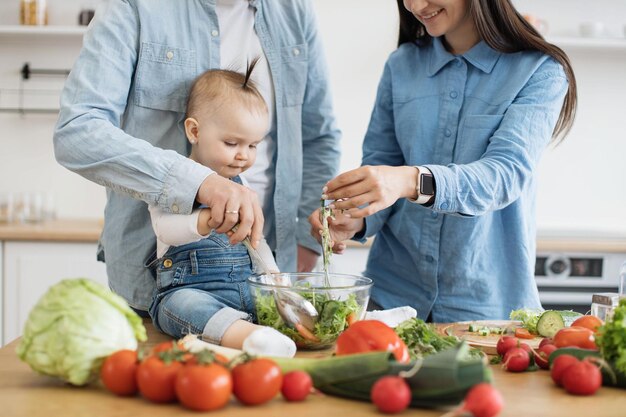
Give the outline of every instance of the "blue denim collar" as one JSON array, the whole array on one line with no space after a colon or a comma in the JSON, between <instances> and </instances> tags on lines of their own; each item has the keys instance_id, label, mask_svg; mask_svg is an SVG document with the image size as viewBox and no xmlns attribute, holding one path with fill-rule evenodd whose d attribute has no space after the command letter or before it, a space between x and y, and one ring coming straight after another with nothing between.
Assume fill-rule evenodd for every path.
<instances>
[{"instance_id":1,"label":"blue denim collar","mask_svg":"<svg viewBox=\"0 0 626 417\"><path fill-rule=\"evenodd\" d=\"M484 41L481 41L468 51L461 55L465 60L477 68L486 73L490 73L498 60L502 54L488 46ZM432 38L432 44L429 67L428 75L433 76L438 72L446 65L457 58L457 57L446 50L441 37Z\"/></svg>"}]
</instances>

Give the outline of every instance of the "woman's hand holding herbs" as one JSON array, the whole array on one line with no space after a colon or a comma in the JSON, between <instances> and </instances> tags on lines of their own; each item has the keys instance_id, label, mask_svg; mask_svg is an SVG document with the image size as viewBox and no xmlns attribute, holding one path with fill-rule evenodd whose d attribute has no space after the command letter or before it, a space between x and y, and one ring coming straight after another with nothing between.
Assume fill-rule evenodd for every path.
<instances>
[{"instance_id":1,"label":"woman's hand holding herbs","mask_svg":"<svg viewBox=\"0 0 626 417\"><path fill-rule=\"evenodd\" d=\"M411 166L363 166L341 174L328 182L324 188L322 198L336 201L329 207L339 210L345 210L344 215L355 218L361 218L371 215L392 205L400 198L416 198L417 169Z\"/></svg>"},{"instance_id":2,"label":"woman's hand holding herbs","mask_svg":"<svg viewBox=\"0 0 626 417\"><path fill-rule=\"evenodd\" d=\"M333 247L333 253L340 254L344 251L346 246L343 242L351 238L363 228L365 221L361 218L352 218L345 215L339 210L333 210L333 217L328 217L328 225ZM311 235L321 243L321 235L323 227L320 217L320 209L316 209L308 218L311 228Z\"/></svg>"}]
</instances>

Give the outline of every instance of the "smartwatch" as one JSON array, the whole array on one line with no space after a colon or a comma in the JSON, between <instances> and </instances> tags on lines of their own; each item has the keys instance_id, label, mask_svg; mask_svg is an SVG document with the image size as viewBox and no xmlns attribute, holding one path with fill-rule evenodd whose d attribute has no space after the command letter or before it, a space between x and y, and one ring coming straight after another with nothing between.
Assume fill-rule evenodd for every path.
<instances>
[{"instance_id":1,"label":"smartwatch","mask_svg":"<svg viewBox=\"0 0 626 417\"><path fill-rule=\"evenodd\" d=\"M417 186L416 187L417 194L417 198L413 201L418 204L424 204L430 201L435 194L435 183L434 178L431 172L428 168L421 166L414 167L418 170Z\"/></svg>"}]
</instances>

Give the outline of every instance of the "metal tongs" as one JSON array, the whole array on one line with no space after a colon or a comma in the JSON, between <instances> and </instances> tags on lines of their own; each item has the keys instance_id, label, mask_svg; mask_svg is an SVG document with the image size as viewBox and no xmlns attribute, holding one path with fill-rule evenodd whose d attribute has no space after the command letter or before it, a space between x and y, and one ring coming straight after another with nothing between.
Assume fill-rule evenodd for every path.
<instances>
[{"instance_id":1,"label":"metal tongs","mask_svg":"<svg viewBox=\"0 0 626 417\"><path fill-rule=\"evenodd\" d=\"M273 290L274 297L279 314L287 324L297 329L301 325L313 333L318 318L318 312L311 302L296 292L282 289L277 290ZM242 242L250 254L263 271L264 276L272 280L272 285L285 286L290 286L291 282L286 285L280 274L274 273L266 264L258 252L252 245L248 236Z\"/></svg>"}]
</instances>

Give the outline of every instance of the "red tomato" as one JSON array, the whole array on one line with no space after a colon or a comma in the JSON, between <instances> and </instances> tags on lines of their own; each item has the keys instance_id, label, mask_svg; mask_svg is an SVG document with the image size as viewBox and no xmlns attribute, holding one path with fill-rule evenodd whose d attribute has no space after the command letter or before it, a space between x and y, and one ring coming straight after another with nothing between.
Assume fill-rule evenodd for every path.
<instances>
[{"instance_id":1,"label":"red tomato","mask_svg":"<svg viewBox=\"0 0 626 417\"><path fill-rule=\"evenodd\" d=\"M151 401L159 403L171 402L176 399L175 386L176 375L183 366L182 362L174 361L166 363L157 356L148 356L139 366L137 372L137 381L140 393L146 398Z\"/></svg>"},{"instance_id":2,"label":"red tomato","mask_svg":"<svg viewBox=\"0 0 626 417\"><path fill-rule=\"evenodd\" d=\"M605 324L602 320L595 316L589 315L585 315L575 320L572 324L572 326L584 327L593 331L596 332L598 328Z\"/></svg>"},{"instance_id":3,"label":"red tomato","mask_svg":"<svg viewBox=\"0 0 626 417\"><path fill-rule=\"evenodd\" d=\"M397 361L405 363L410 361L408 349L406 345L399 337L392 328L381 322L376 320L364 320L355 322L342 333L338 336L336 344L336 355L342 355L360 353L374 351L388 351L393 353Z\"/></svg>"},{"instance_id":4,"label":"red tomato","mask_svg":"<svg viewBox=\"0 0 626 417\"><path fill-rule=\"evenodd\" d=\"M406 409L410 403L411 399L411 392L409 386L403 378L395 376L386 376L377 380L372 387L370 394L371 400L381 412L390 414L394 413L398 413Z\"/></svg>"},{"instance_id":5,"label":"red tomato","mask_svg":"<svg viewBox=\"0 0 626 417\"><path fill-rule=\"evenodd\" d=\"M307 372L301 371L293 371L286 373L283 377L283 381L281 389L281 392L284 398L288 401L303 401L308 396L312 389L313 385L312 378Z\"/></svg>"},{"instance_id":6,"label":"red tomato","mask_svg":"<svg viewBox=\"0 0 626 417\"><path fill-rule=\"evenodd\" d=\"M188 408L198 411L207 411L219 409L223 407L229 402L232 391L233 384L230 372L224 367L216 363L212 363L207 365L186 365L179 370L175 381L175 391L178 398L181 403Z\"/></svg>"},{"instance_id":7,"label":"red tomato","mask_svg":"<svg viewBox=\"0 0 626 417\"><path fill-rule=\"evenodd\" d=\"M523 328L519 328L515 329L515 337L525 339L534 339L535 337L535 335L531 334L527 329Z\"/></svg>"},{"instance_id":8,"label":"red tomato","mask_svg":"<svg viewBox=\"0 0 626 417\"><path fill-rule=\"evenodd\" d=\"M554 337L554 345L558 348L572 346L587 349L597 349L594 334L592 330L582 327L573 327L563 328L557 332Z\"/></svg>"},{"instance_id":9,"label":"red tomato","mask_svg":"<svg viewBox=\"0 0 626 417\"><path fill-rule=\"evenodd\" d=\"M264 403L274 398L281 389L283 378L281 371L277 364L273 360L262 358L257 358L235 366L232 370L233 386L233 391L238 400L246 405L256 405Z\"/></svg>"},{"instance_id":10,"label":"red tomato","mask_svg":"<svg viewBox=\"0 0 626 417\"><path fill-rule=\"evenodd\" d=\"M155 355L159 353L164 352L170 351L174 349L174 347L182 351L187 351L182 343L183 342L176 342L173 340L170 341L162 342L156 345L150 349L149 354L151 355Z\"/></svg>"},{"instance_id":11,"label":"red tomato","mask_svg":"<svg viewBox=\"0 0 626 417\"><path fill-rule=\"evenodd\" d=\"M136 379L136 373L139 365L138 361L137 352L133 350L120 350L107 357L102 366L100 372L101 379L105 387L116 395L125 396L135 395L138 390Z\"/></svg>"}]
</instances>

